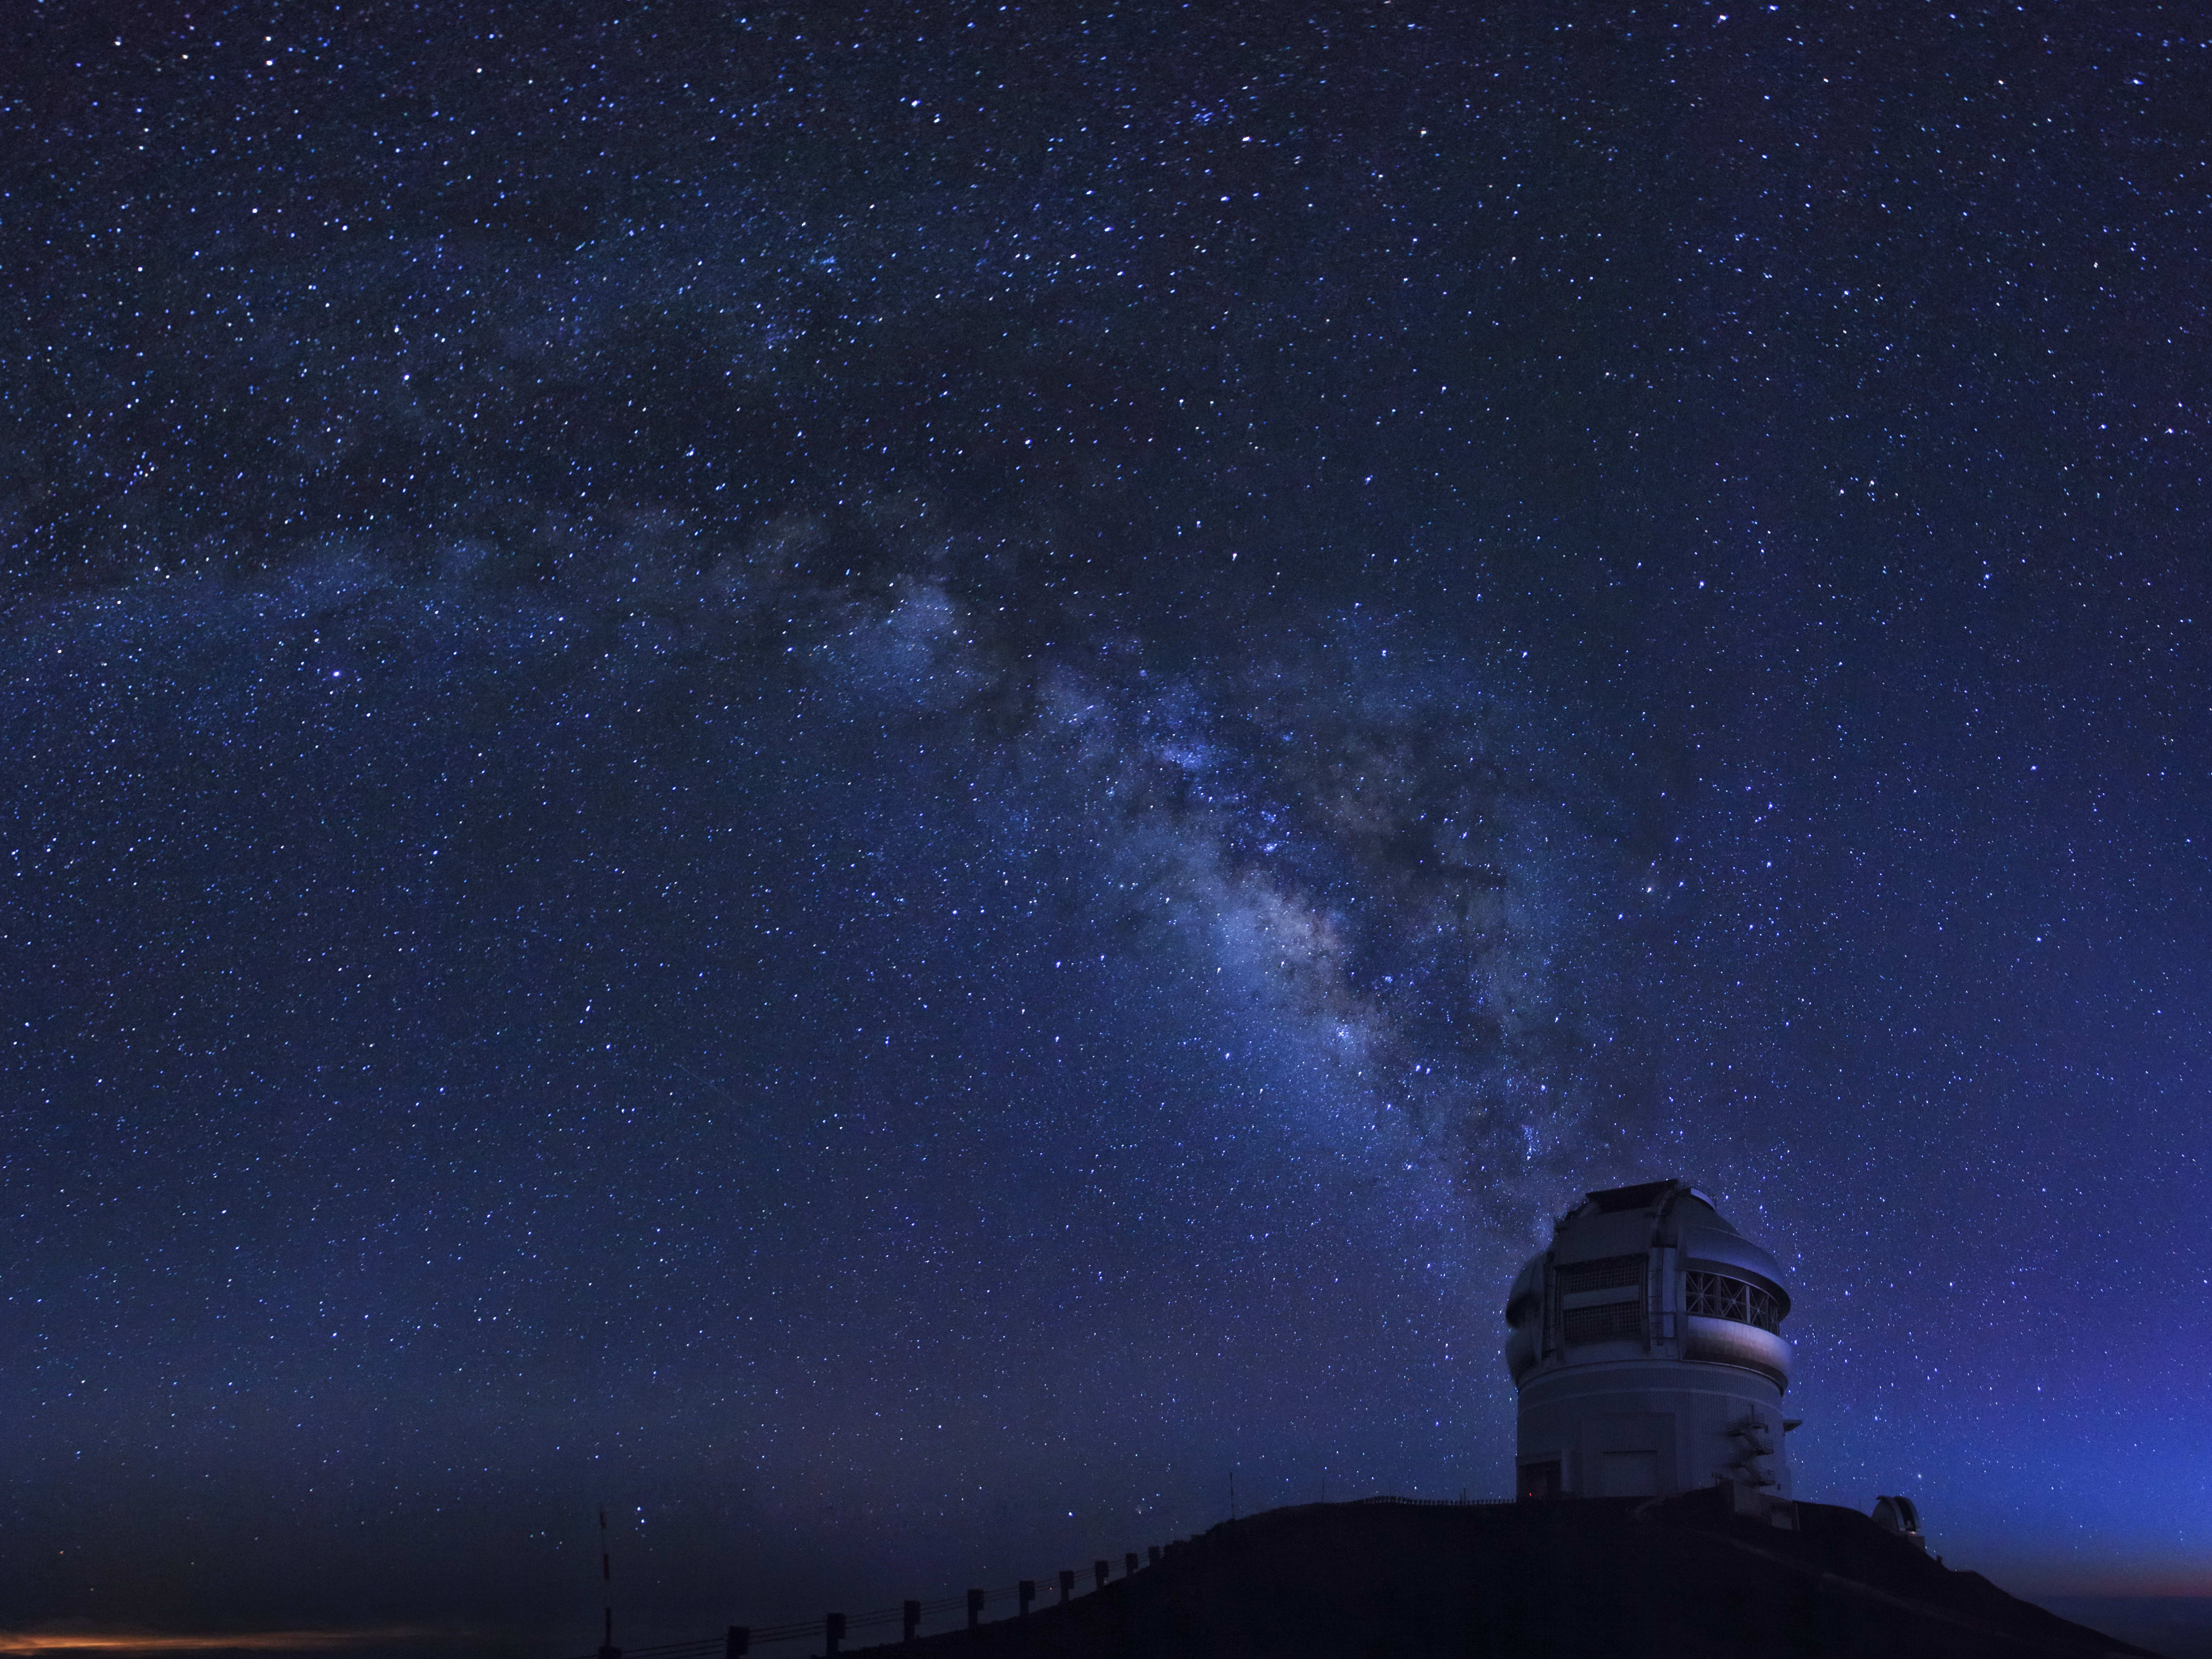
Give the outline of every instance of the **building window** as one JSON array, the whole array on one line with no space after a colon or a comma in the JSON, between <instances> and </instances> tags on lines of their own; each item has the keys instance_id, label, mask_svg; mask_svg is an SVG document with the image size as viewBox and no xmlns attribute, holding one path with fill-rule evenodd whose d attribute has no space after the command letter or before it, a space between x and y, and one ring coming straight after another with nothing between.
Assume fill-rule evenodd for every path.
<instances>
[{"instance_id":1,"label":"building window","mask_svg":"<svg viewBox=\"0 0 2212 1659\"><path fill-rule=\"evenodd\" d=\"M1565 1310L1563 1338L1568 1346L1583 1346L1604 1342L1641 1341L1644 1335L1644 1312L1640 1303L1620 1302Z\"/></svg>"},{"instance_id":2,"label":"building window","mask_svg":"<svg viewBox=\"0 0 2212 1659\"><path fill-rule=\"evenodd\" d=\"M1561 1266L1556 1269L1558 1290L1562 1296L1607 1289L1642 1286L1646 1257L1641 1253Z\"/></svg>"},{"instance_id":3,"label":"building window","mask_svg":"<svg viewBox=\"0 0 2212 1659\"><path fill-rule=\"evenodd\" d=\"M1761 1286L1719 1273L1692 1270L1685 1273L1686 1310L1691 1315L1723 1319L1751 1325L1778 1334L1782 1315L1779 1303L1772 1294Z\"/></svg>"}]
</instances>

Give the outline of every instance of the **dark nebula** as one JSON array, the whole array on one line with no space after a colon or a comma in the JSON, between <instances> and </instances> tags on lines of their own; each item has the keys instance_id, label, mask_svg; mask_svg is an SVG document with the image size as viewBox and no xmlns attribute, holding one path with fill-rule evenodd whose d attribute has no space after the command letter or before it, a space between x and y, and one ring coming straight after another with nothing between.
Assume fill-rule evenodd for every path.
<instances>
[{"instance_id":1,"label":"dark nebula","mask_svg":"<svg viewBox=\"0 0 2212 1659\"><path fill-rule=\"evenodd\" d=\"M464 1629L535 1654L597 1640L597 1505L615 1517L618 1607L633 1644L1089 1565L1250 1510L1328 1495L1503 1493L1512 1431L1498 1310L1511 1267L1583 1189L1680 1173L1796 1274L1799 1493L1842 1504L1913 1492L1947 1556L2024 1594L2206 1594L2212 1280L2196 1242L2212 1147L2205 246L2211 35L2188 7L1215 8L42 4L26 8L1 70L0 988L9 1629Z\"/></svg>"}]
</instances>

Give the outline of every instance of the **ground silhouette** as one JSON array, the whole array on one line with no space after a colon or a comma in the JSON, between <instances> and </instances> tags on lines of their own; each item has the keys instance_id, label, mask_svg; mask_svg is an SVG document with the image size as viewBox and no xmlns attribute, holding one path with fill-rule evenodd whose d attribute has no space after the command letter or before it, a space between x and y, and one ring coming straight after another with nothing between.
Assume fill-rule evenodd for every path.
<instances>
[{"instance_id":1,"label":"ground silhouette","mask_svg":"<svg viewBox=\"0 0 2212 1659\"><path fill-rule=\"evenodd\" d=\"M1850 1509L1801 1503L1795 1531L1736 1515L1719 1489L1663 1500L1601 1499L1510 1504L1414 1504L1389 1500L1286 1508L1225 1524L1170 1548L1160 1563L1063 1605L922 1639L904 1650L916 1659L1400 1659L1662 1655L1680 1659L1791 1655L1864 1655L1892 1659L2013 1659L2145 1653L2011 1596L1974 1572L1953 1570Z\"/></svg>"}]
</instances>

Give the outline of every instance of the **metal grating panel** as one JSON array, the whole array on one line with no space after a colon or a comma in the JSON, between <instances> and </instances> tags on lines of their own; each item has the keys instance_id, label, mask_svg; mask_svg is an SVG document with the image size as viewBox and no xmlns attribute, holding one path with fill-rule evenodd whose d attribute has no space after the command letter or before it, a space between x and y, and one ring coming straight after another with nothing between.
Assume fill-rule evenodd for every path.
<instances>
[{"instance_id":1,"label":"metal grating panel","mask_svg":"<svg viewBox=\"0 0 2212 1659\"><path fill-rule=\"evenodd\" d=\"M1616 1303L1566 1310L1564 1316L1564 1339L1570 1346L1620 1341L1642 1341L1644 1334L1644 1310L1638 1303Z\"/></svg>"},{"instance_id":2,"label":"metal grating panel","mask_svg":"<svg viewBox=\"0 0 2212 1659\"><path fill-rule=\"evenodd\" d=\"M1641 1253L1562 1266L1557 1268L1557 1290L1563 1295L1620 1287L1641 1287L1647 1258Z\"/></svg>"}]
</instances>

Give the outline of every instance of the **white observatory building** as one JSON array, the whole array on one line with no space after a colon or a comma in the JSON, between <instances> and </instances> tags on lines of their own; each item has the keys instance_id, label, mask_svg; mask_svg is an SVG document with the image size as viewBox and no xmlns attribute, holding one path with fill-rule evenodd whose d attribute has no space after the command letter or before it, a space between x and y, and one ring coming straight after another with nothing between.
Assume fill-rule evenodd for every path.
<instances>
[{"instance_id":1,"label":"white observatory building","mask_svg":"<svg viewBox=\"0 0 2212 1659\"><path fill-rule=\"evenodd\" d=\"M1594 1193L1557 1223L1551 1247L1524 1265L1509 1292L1504 1356L1519 1395L1516 1490L1522 1498L1667 1496L1723 1483L1733 1486L1735 1509L1790 1525L1790 1482L1781 1401L1790 1380L1792 1349L1779 1330L1791 1302L1775 1258L1742 1237L1700 1192L1673 1179Z\"/></svg>"}]
</instances>

